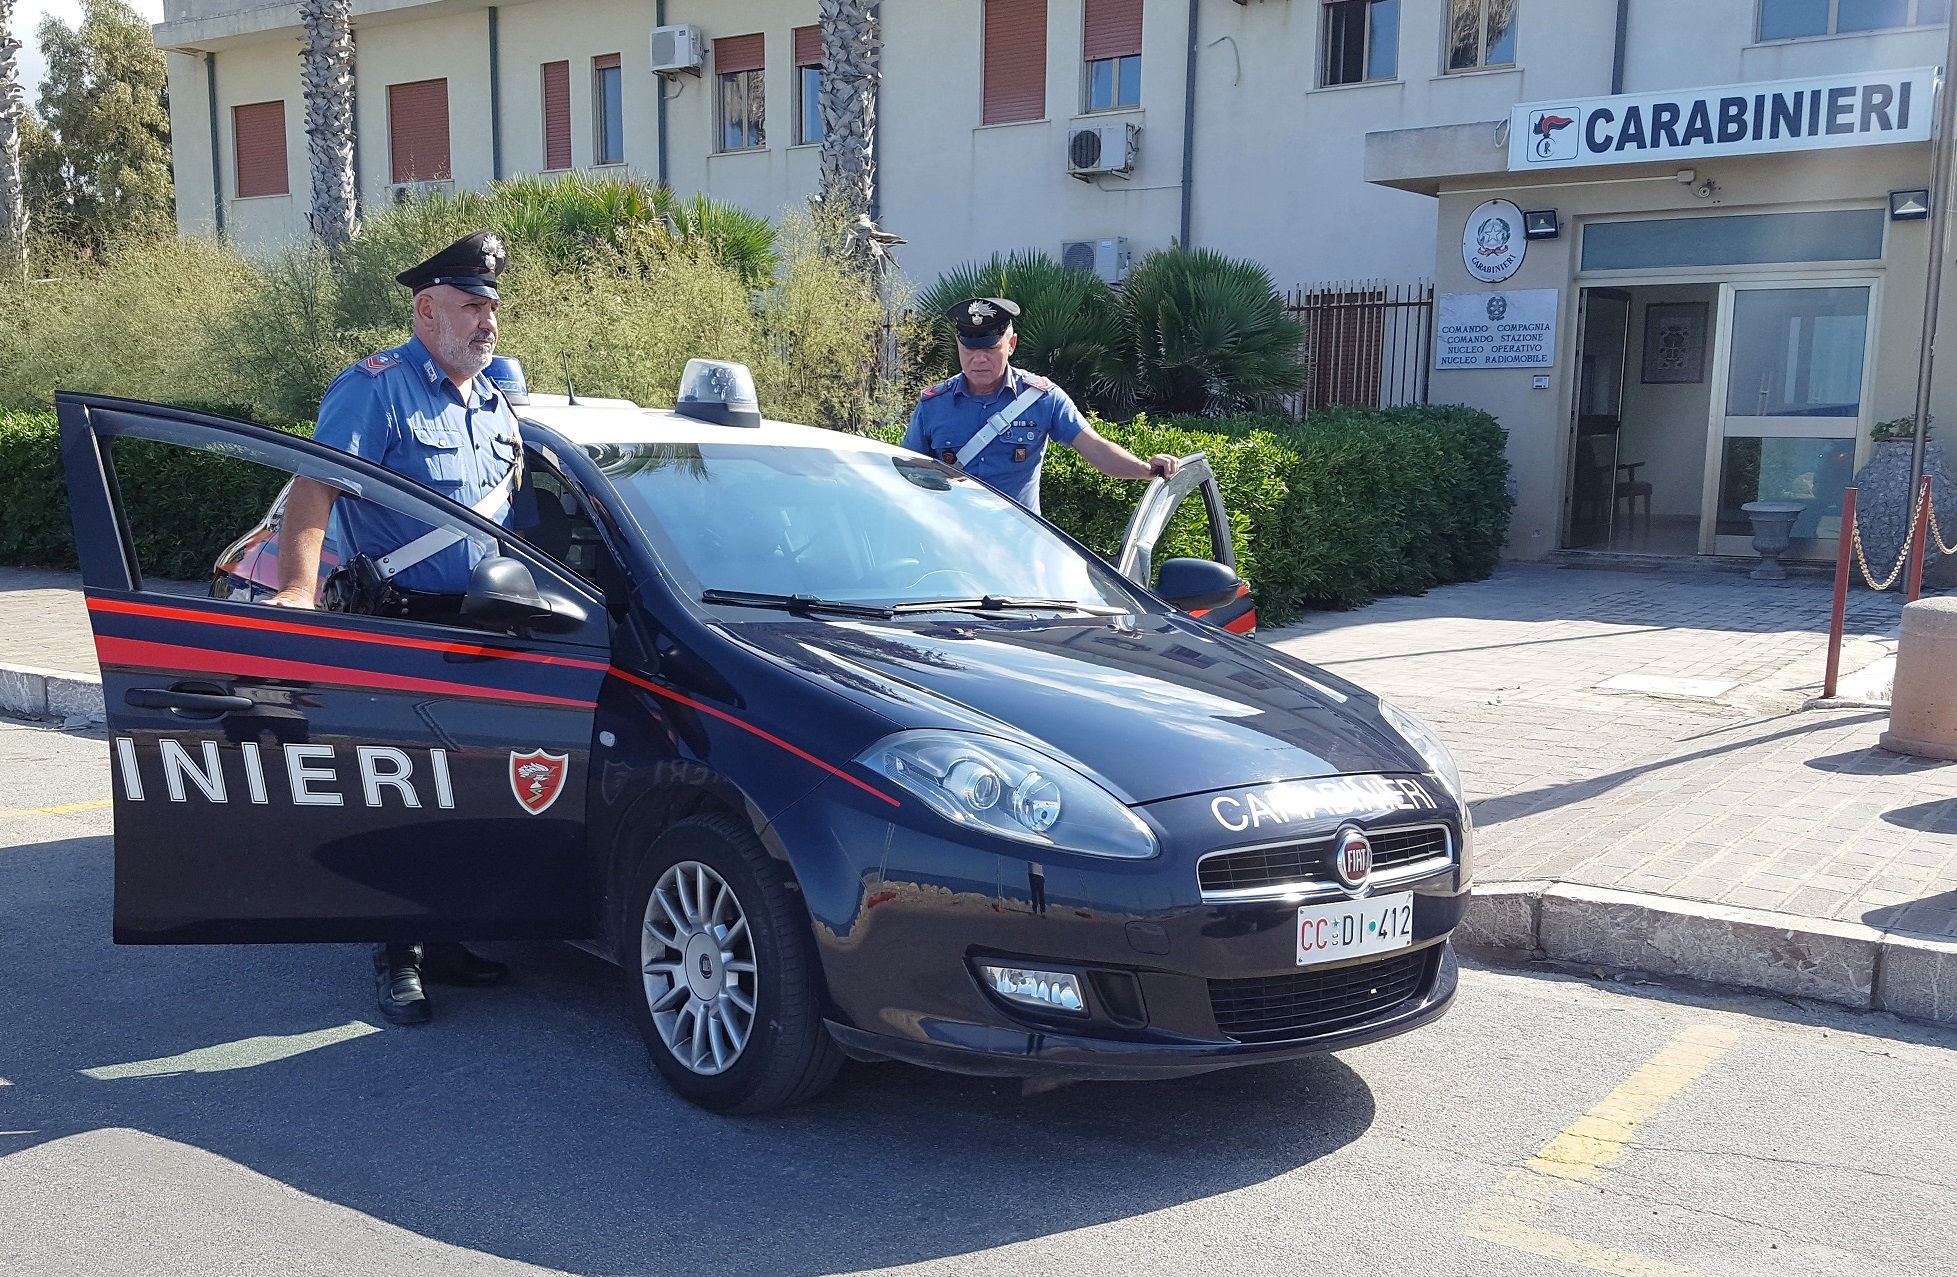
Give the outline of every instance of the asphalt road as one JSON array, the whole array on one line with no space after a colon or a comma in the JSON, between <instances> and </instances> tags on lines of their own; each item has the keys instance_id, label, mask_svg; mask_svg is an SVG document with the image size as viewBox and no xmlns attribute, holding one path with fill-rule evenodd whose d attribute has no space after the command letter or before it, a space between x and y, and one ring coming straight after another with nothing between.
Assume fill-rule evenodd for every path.
<instances>
[{"instance_id":1,"label":"asphalt road","mask_svg":"<svg viewBox=\"0 0 1957 1277\"><path fill-rule=\"evenodd\" d=\"M0 1274L501 1274L543 1270L614 1274L1073 1273L1543 1274L1599 1271L1642 1277L1949 1273L1957 1243L1957 1034L1868 1015L1560 973L1468 968L1456 1009L1429 1030L1334 1057L1166 1083L1080 1085L1025 1097L1015 1085L889 1066L854 1066L817 1102L766 1120L721 1120L672 1099L648 1068L610 966L564 945L490 946L519 971L511 988L440 992L435 1026L394 1029L372 1012L366 954L352 946L118 949L107 942L112 860L104 741L0 722L0 1251Z\"/></svg>"}]
</instances>

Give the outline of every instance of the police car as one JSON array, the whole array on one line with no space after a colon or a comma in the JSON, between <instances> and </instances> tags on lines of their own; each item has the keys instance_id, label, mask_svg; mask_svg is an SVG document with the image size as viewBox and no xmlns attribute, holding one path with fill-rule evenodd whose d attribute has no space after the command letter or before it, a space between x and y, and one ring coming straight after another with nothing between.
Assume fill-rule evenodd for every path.
<instances>
[{"instance_id":1,"label":"police car","mask_svg":"<svg viewBox=\"0 0 1957 1277\"><path fill-rule=\"evenodd\" d=\"M763 420L744 369L695 361L675 410L537 396L523 409L528 515L514 532L368 462L274 431L168 408L81 394L58 397L63 455L108 708L116 829L115 940L130 945L563 937L617 962L653 1063L680 1094L717 1111L761 1112L815 1093L848 1055L1007 1076L1146 1079L1291 1058L1406 1032L1441 1015L1457 989L1450 943L1470 879L1473 833L1454 762L1432 731L1356 685L1189 614L1242 603L1224 532L1211 559L1171 558L1151 572L1149 547L1183 497L1222 507L1201 466L1149 489L1117 568L955 468L866 438ZM459 621L446 624L263 606L275 518L226 554L209 599L148 590L117 485L117 459L165 446L326 482L484 547Z\"/></svg>"}]
</instances>

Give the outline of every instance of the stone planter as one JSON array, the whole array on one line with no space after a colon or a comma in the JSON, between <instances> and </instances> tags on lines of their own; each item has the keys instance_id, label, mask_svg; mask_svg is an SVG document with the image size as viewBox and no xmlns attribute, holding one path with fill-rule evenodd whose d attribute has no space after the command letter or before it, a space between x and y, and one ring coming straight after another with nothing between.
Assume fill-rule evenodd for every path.
<instances>
[{"instance_id":1,"label":"stone planter","mask_svg":"<svg viewBox=\"0 0 1957 1277\"><path fill-rule=\"evenodd\" d=\"M1852 483L1858 490L1858 521L1869 569L1879 581L1893 566L1905 540L1914 495L1908 491L1912 444L1907 440L1879 441L1870 460L1855 476ZM1934 506L1946 543L1957 542L1957 489L1943 445L1933 438L1926 443L1925 473L1931 476ZM1940 586L1957 584L1957 560L1940 560L1933 543L1925 560L1925 583ZM1859 581L1858 571L1850 578Z\"/></svg>"},{"instance_id":2,"label":"stone planter","mask_svg":"<svg viewBox=\"0 0 1957 1277\"><path fill-rule=\"evenodd\" d=\"M1788 576L1778 560L1791 546L1793 525L1807 509L1806 503L1766 501L1745 503L1741 509L1750 517L1754 530L1752 546L1763 562L1749 574L1755 580L1784 580Z\"/></svg>"}]
</instances>

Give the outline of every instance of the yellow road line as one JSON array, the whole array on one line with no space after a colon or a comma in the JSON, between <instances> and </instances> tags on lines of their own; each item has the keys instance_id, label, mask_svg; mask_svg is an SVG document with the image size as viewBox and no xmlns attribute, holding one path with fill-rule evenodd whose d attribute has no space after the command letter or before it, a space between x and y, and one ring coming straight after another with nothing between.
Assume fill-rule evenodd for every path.
<instances>
[{"instance_id":1,"label":"yellow road line","mask_svg":"<svg viewBox=\"0 0 1957 1277\"><path fill-rule=\"evenodd\" d=\"M1682 1028L1669 1043L1583 1115L1547 1142L1535 1155L1507 1174L1498 1189L1474 1208L1466 1222L1466 1234L1500 1246L1622 1277L1699 1277L1691 1270L1662 1260L1613 1249L1539 1228L1536 1222L1549 1203L1577 1186L1602 1181L1608 1169L1623 1158L1634 1132L1726 1055L1739 1040L1739 1031L1722 1025L1706 1024Z\"/></svg>"},{"instance_id":2,"label":"yellow road line","mask_svg":"<svg viewBox=\"0 0 1957 1277\"><path fill-rule=\"evenodd\" d=\"M59 815L103 809L112 806L111 800L95 800L85 802L27 809L0 810L0 818L55 815Z\"/></svg>"}]
</instances>

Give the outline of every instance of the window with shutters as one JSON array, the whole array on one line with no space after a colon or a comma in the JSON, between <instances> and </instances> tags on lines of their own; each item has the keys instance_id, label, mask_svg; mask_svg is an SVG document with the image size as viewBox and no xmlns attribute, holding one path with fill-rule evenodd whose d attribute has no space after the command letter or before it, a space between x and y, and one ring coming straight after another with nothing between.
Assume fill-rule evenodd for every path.
<instances>
[{"instance_id":1,"label":"window with shutters","mask_svg":"<svg viewBox=\"0 0 1957 1277\"><path fill-rule=\"evenodd\" d=\"M542 64L543 135L544 139L544 169L549 170L564 170L573 167L570 92L570 64L567 60Z\"/></svg>"},{"instance_id":2,"label":"window with shutters","mask_svg":"<svg viewBox=\"0 0 1957 1277\"><path fill-rule=\"evenodd\" d=\"M764 39L761 34L717 38L712 47L719 97L720 150L724 152L765 147Z\"/></svg>"},{"instance_id":3,"label":"window with shutters","mask_svg":"<svg viewBox=\"0 0 1957 1277\"><path fill-rule=\"evenodd\" d=\"M281 196L290 194L284 101L273 101L233 107L233 129L236 171L235 188L237 197Z\"/></svg>"},{"instance_id":4,"label":"window with shutters","mask_svg":"<svg viewBox=\"0 0 1957 1277\"><path fill-rule=\"evenodd\" d=\"M988 125L1039 120L1045 118L1047 0L984 0L983 31L983 86L982 123Z\"/></svg>"},{"instance_id":5,"label":"window with shutters","mask_svg":"<svg viewBox=\"0 0 1957 1277\"><path fill-rule=\"evenodd\" d=\"M1515 62L1515 21L1517 0L1449 0L1447 42L1448 51L1446 69L1450 72L1469 71L1493 67L1513 66Z\"/></svg>"},{"instance_id":6,"label":"window with shutters","mask_svg":"<svg viewBox=\"0 0 1957 1277\"><path fill-rule=\"evenodd\" d=\"M621 55L615 53L593 58L594 165L622 164L624 159Z\"/></svg>"},{"instance_id":7,"label":"window with shutters","mask_svg":"<svg viewBox=\"0 0 1957 1277\"><path fill-rule=\"evenodd\" d=\"M451 180L448 92L446 79L434 79L387 86L390 169L390 182L399 183Z\"/></svg>"},{"instance_id":8,"label":"window with shutters","mask_svg":"<svg viewBox=\"0 0 1957 1277\"><path fill-rule=\"evenodd\" d=\"M1143 0L1087 0L1084 16L1083 53L1085 64L1085 109L1090 112L1137 107L1140 99Z\"/></svg>"},{"instance_id":9,"label":"window with shutters","mask_svg":"<svg viewBox=\"0 0 1957 1277\"><path fill-rule=\"evenodd\" d=\"M1397 52L1400 0L1324 0L1324 58L1322 84L1330 86L1394 79L1397 75Z\"/></svg>"},{"instance_id":10,"label":"window with shutters","mask_svg":"<svg viewBox=\"0 0 1957 1277\"><path fill-rule=\"evenodd\" d=\"M821 110L822 76L822 33L819 25L794 28L792 38L797 93L796 104L796 140L798 144L819 144L825 136Z\"/></svg>"}]
</instances>

